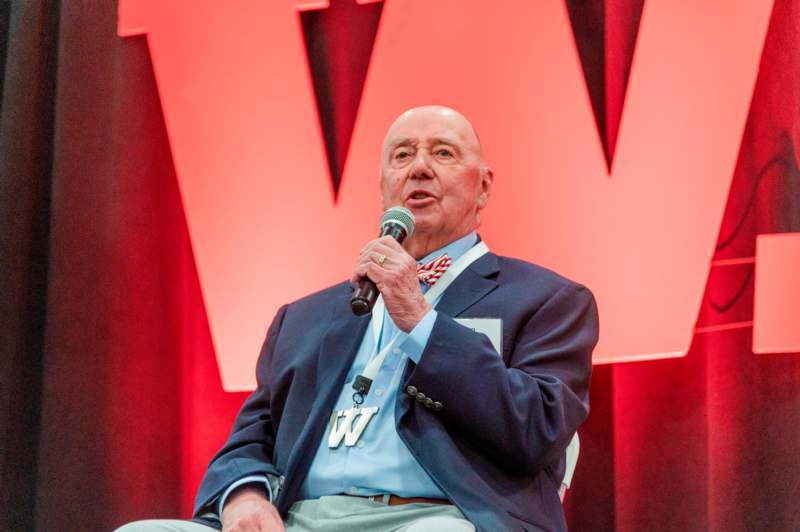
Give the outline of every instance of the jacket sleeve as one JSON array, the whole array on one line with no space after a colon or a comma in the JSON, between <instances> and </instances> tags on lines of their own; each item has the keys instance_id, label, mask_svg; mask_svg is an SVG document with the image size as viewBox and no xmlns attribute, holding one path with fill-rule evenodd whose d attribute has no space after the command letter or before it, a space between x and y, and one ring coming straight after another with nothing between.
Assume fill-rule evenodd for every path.
<instances>
[{"instance_id":1,"label":"jacket sleeve","mask_svg":"<svg viewBox=\"0 0 800 532\"><path fill-rule=\"evenodd\" d=\"M230 436L222 448L212 459L204 476L195 499L194 514L196 518L208 512L216 513L215 503L228 486L240 479L250 476L280 475L272 462L275 433L270 407L270 393L265 379L286 310L286 305L279 310L270 327L256 366L257 388L244 402L235 420Z\"/></svg>"},{"instance_id":2,"label":"jacket sleeve","mask_svg":"<svg viewBox=\"0 0 800 532\"><path fill-rule=\"evenodd\" d=\"M413 386L412 390L441 403L433 412L456 438L468 440L503 468L521 473L533 473L558 460L577 428L588 415L588 391L591 369L591 353L598 339L598 318L596 304L590 291L581 285L570 284L560 288L535 311L515 335L508 368L485 336L463 326L447 315L439 313L421 359L410 373L404 387ZM416 403L413 408L426 408L423 404Z\"/></svg>"}]
</instances>

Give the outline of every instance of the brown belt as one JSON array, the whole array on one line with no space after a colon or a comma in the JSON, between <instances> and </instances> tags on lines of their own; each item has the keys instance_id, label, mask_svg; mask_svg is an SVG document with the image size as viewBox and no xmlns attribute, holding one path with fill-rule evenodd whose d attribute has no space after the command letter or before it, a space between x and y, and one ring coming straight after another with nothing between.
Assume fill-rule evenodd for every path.
<instances>
[{"instance_id":1,"label":"brown belt","mask_svg":"<svg viewBox=\"0 0 800 532\"><path fill-rule=\"evenodd\" d=\"M450 500L444 499L421 497L411 497L407 498L394 495L388 495L388 501L385 495L361 496L358 495L342 494L348 496L368 499L374 502L378 502L386 504L390 506L417 503L423 503L445 505L451 504Z\"/></svg>"}]
</instances>

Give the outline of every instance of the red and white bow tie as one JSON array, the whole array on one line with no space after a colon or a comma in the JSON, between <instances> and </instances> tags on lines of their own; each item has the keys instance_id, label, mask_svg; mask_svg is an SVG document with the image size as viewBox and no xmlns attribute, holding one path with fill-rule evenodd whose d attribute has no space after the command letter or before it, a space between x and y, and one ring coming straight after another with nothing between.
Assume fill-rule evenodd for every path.
<instances>
[{"instance_id":1,"label":"red and white bow tie","mask_svg":"<svg viewBox=\"0 0 800 532\"><path fill-rule=\"evenodd\" d=\"M417 274L420 281L425 283L429 286L433 286L445 272L451 264L452 262L451 258L445 253L440 256L435 258L424 264L417 265Z\"/></svg>"}]
</instances>

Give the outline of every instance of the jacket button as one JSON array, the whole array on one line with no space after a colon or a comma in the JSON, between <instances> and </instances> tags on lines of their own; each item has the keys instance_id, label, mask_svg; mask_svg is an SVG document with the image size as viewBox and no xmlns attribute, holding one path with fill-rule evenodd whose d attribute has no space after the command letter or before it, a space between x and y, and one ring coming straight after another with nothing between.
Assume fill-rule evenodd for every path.
<instances>
[{"instance_id":1,"label":"jacket button","mask_svg":"<svg viewBox=\"0 0 800 532\"><path fill-rule=\"evenodd\" d=\"M416 387L412 385L411 385L407 387L406 391L409 395L413 397L417 395L418 391Z\"/></svg>"},{"instance_id":2,"label":"jacket button","mask_svg":"<svg viewBox=\"0 0 800 532\"><path fill-rule=\"evenodd\" d=\"M435 401L433 404L433 408L435 411L439 411L442 410L444 406L442 402L438 401Z\"/></svg>"},{"instance_id":3,"label":"jacket button","mask_svg":"<svg viewBox=\"0 0 800 532\"><path fill-rule=\"evenodd\" d=\"M427 397L424 402L424 405L429 408L430 408L433 406L434 402L430 397Z\"/></svg>"},{"instance_id":4,"label":"jacket button","mask_svg":"<svg viewBox=\"0 0 800 532\"><path fill-rule=\"evenodd\" d=\"M419 392L416 396L416 400L421 403L424 403L426 398L425 394L421 392Z\"/></svg>"}]
</instances>

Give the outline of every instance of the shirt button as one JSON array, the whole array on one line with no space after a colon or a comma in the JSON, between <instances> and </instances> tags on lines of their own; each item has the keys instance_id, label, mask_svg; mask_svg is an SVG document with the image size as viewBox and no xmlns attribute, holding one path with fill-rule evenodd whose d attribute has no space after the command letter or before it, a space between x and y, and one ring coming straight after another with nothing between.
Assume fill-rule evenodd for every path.
<instances>
[{"instance_id":1,"label":"shirt button","mask_svg":"<svg viewBox=\"0 0 800 532\"><path fill-rule=\"evenodd\" d=\"M444 406L442 402L438 401L435 401L433 404L433 409L437 411L438 411L442 410Z\"/></svg>"},{"instance_id":2,"label":"shirt button","mask_svg":"<svg viewBox=\"0 0 800 532\"><path fill-rule=\"evenodd\" d=\"M416 400L421 403L422 403L425 401L426 397L424 393L420 392L416 395Z\"/></svg>"},{"instance_id":3,"label":"shirt button","mask_svg":"<svg viewBox=\"0 0 800 532\"><path fill-rule=\"evenodd\" d=\"M362 441L358 441L357 443L357 447L359 448L363 448L364 446L364 442Z\"/></svg>"},{"instance_id":4,"label":"shirt button","mask_svg":"<svg viewBox=\"0 0 800 532\"><path fill-rule=\"evenodd\" d=\"M430 397L429 397L424 400L424 405L429 408L433 406L434 402Z\"/></svg>"},{"instance_id":5,"label":"shirt button","mask_svg":"<svg viewBox=\"0 0 800 532\"><path fill-rule=\"evenodd\" d=\"M358 488L354 486L349 489L349 490L351 494L356 494L358 492Z\"/></svg>"},{"instance_id":6,"label":"shirt button","mask_svg":"<svg viewBox=\"0 0 800 532\"><path fill-rule=\"evenodd\" d=\"M395 347L393 350L394 354L400 355L402 352L400 348Z\"/></svg>"},{"instance_id":7,"label":"shirt button","mask_svg":"<svg viewBox=\"0 0 800 532\"><path fill-rule=\"evenodd\" d=\"M407 387L406 391L408 394L409 395L413 397L417 395L418 391L416 387L412 385L411 385Z\"/></svg>"},{"instance_id":8,"label":"shirt button","mask_svg":"<svg viewBox=\"0 0 800 532\"><path fill-rule=\"evenodd\" d=\"M381 396L383 394L384 390L381 388L379 388L375 390L376 397L377 396Z\"/></svg>"}]
</instances>

